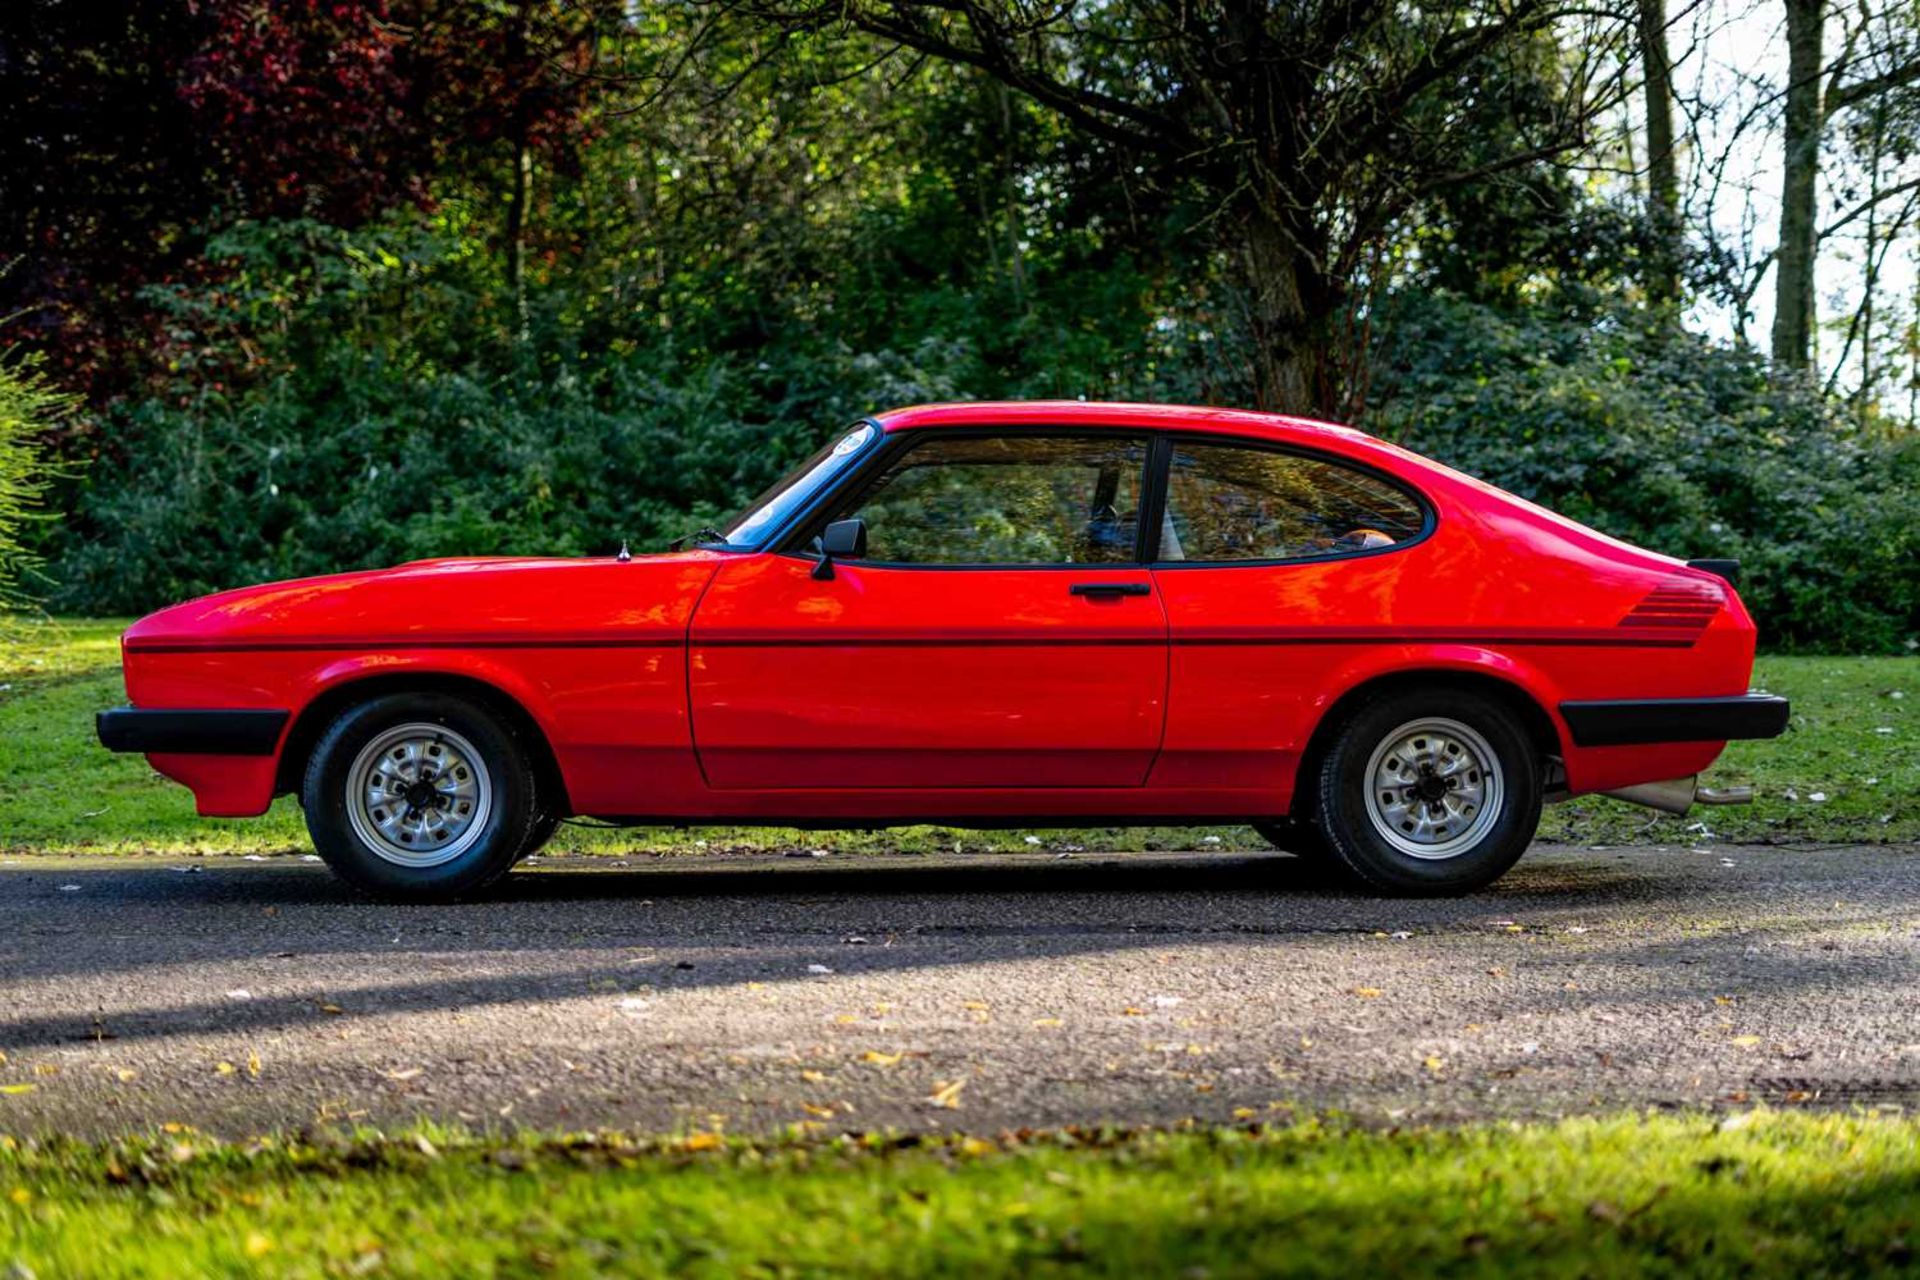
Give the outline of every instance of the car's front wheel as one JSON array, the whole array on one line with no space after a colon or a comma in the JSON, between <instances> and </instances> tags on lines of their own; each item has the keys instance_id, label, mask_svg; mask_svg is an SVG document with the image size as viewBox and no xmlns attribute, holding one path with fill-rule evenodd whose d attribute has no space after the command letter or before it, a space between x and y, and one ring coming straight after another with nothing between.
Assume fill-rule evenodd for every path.
<instances>
[{"instance_id":1,"label":"car's front wheel","mask_svg":"<svg viewBox=\"0 0 1920 1280\"><path fill-rule=\"evenodd\" d=\"M1366 699L1346 716L1311 780L1312 822L1322 836L1331 861L1366 887L1394 894L1425 896L1465 893L1487 885L1507 871L1528 847L1538 826L1543 796L1544 761L1516 714L1502 702L1468 690L1438 689L1418 692L1386 692Z\"/></svg>"},{"instance_id":2,"label":"car's front wheel","mask_svg":"<svg viewBox=\"0 0 1920 1280\"><path fill-rule=\"evenodd\" d=\"M443 901L476 891L506 873L526 849L538 818L536 781L525 751L498 718L466 699L439 693L404 693L378 697L344 711L322 734L307 765L301 799L316 851L339 876L366 892L396 900Z\"/></svg>"}]
</instances>

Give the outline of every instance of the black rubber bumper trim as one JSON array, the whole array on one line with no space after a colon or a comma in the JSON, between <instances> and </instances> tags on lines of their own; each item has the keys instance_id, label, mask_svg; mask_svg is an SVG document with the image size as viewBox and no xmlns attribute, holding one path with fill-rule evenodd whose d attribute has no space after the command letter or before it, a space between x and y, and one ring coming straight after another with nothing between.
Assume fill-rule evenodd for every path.
<instances>
[{"instance_id":1,"label":"black rubber bumper trim","mask_svg":"<svg viewBox=\"0 0 1920 1280\"><path fill-rule=\"evenodd\" d=\"M206 710L144 709L122 707L96 713L96 732L101 743L111 751L150 754L208 754L260 756L272 755L290 714L283 710Z\"/></svg>"},{"instance_id":2,"label":"black rubber bumper trim","mask_svg":"<svg viewBox=\"0 0 1920 1280\"><path fill-rule=\"evenodd\" d=\"M1577 746L1586 747L1763 739L1779 736L1787 726L1790 709L1788 700L1776 695L1751 693L1746 695L1698 698L1562 702L1559 708Z\"/></svg>"}]
</instances>

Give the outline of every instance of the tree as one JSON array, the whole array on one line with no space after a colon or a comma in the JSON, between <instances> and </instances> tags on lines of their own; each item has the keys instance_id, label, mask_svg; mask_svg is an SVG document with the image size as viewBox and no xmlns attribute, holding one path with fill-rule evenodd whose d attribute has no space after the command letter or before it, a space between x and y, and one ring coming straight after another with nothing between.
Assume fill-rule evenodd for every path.
<instances>
[{"instance_id":1,"label":"tree","mask_svg":"<svg viewBox=\"0 0 1920 1280\"><path fill-rule=\"evenodd\" d=\"M1875 184L1867 199L1825 226L1820 225L1818 202L1823 142L1830 122L1842 112L1869 111L1889 95L1911 93L1920 80L1920 32L1910 11L1862 0L1844 26L1838 54L1830 64L1825 58L1826 0L1785 0L1789 63L1783 127L1782 191L1775 265L1775 308L1771 347L1776 366L1801 374L1812 368L1816 312L1815 275L1821 240L1883 204L1920 188L1920 179Z\"/></svg>"},{"instance_id":2,"label":"tree","mask_svg":"<svg viewBox=\"0 0 1920 1280\"><path fill-rule=\"evenodd\" d=\"M857 29L917 53L974 67L1060 114L1095 147L1115 150L1169 187L1190 187L1205 203L1204 224L1220 231L1244 294L1255 394L1265 408L1300 411L1324 406L1331 390L1316 374L1316 346L1372 249L1426 198L1457 184L1487 180L1584 147L1596 117L1620 98L1617 51L1633 17L1551 0L1474 0L1443 6L1408 7L1371 0L1311 0L1285 5L1258 0L1146 0L1101 6L1031 0L709 0L789 31ZM1476 154L1472 105L1509 78L1499 74L1512 61L1531 62L1545 46L1554 52L1553 101L1518 124L1510 147L1496 155ZM1563 56L1555 37L1565 29L1576 36Z\"/></svg>"},{"instance_id":3,"label":"tree","mask_svg":"<svg viewBox=\"0 0 1920 1280\"><path fill-rule=\"evenodd\" d=\"M1665 0L1638 0L1638 35L1643 76L1643 90L1646 127L1648 211L1654 246L1648 293L1656 302L1670 304L1678 298L1681 229L1673 116L1672 68L1667 45L1667 21Z\"/></svg>"},{"instance_id":4,"label":"tree","mask_svg":"<svg viewBox=\"0 0 1920 1280\"><path fill-rule=\"evenodd\" d=\"M1817 250L1817 191L1820 145L1826 116L1822 105L1824 0L1785 0L1789 61L1783 134L1782 185L1776 270L1775 307L1771 339L1773 359L1780 368L1801 373L1810 366L1815 315L1814 269Z\"/></svg>"}]
</instances>

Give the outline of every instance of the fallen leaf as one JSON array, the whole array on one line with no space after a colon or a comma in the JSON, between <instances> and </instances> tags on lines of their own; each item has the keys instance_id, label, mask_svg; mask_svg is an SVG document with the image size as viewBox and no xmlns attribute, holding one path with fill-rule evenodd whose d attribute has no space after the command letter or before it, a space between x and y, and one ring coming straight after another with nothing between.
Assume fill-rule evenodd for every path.
<instances>
[{"instance_id":1,"label":"fallen leaf","mask_svg":"<svg viewBox=\"0 0 1920 1280\"><path fill-rule=\"evenodd\" d=\"M38 1087L31 1083L18 1083L14 1084L0 1085L0 1095L10 1095L17 1096L33 1092Z\"/></svg>"},{"instance_id":2,"label":"fallen leaf","mask_svg":"<svg viewBox=\"0 0 1920 1280\"><path fill-rule=\"evenodd\" d=\"M799 1105L806 1113L821 1119L830 1119L836 1114L833 1107L803 1102Z\"/></svg>"},{"instance_id":3,"label":"fallen leaf","mask_svg":"<svg viewBox=\"0 0 1920 1280\"><path fill-rule=\"evenodd\" d=\"M275 1246L272 1240L263 1234L256 1232L249 1234L244 1243L244 1249L247 1255L252 1258L261 1258L272 1252Z\"/></svg>"},{"instance_id":4,"label":"fallen leaf","mask_svg":"<svg viewBox=\"0 0 1920 1280\"><path fill-rule=\"evenodd\" d=\"M1754 1035L1742 1035L1730 1038L1729 1043L1742 1047L1753 1047L1761 1044L1761 1037Z\"/></svg>"},{"instance_id":5,"label":"fallen leaf","mask_svg":"<svg viewBox=\"0 0 1920 1280\"><path fill-rule=\"evenodd\" d=\"M256 1051L250 1049L246 1064L249 1076L256 1078L260 1076L262 1069L262 1063Z\"/></svg>"},{"instance_id":6,"label":"fallen leaf","mask_svg":"<svg viewBox=\"0 0 1920 1280\"><path fill-rule=\"evenodd\" d=\"M1057 1028L1063 1025L1063 1020L1056 1017L1035 1019L1031 1025L1037 1029Z\"/></svg>"},{"instance_id":7,"label":"fallen leaf","mask_svg":"<svg viewBox=\"0 0 1920 1280\"><path fill-rule=\"evenodd\" d=\"M232 1062L223 1060L216 1063L215 1068L216 1072L221 1075L226 1076L235 1074L237 1069Z\"/></svg>"},{"instance_id":8,"label":"fallen leaf","mask_svg":"<svg viewBox=\"0 0 1920 1280\"><path fill-rule=\"evenodd\" d=\"M961 1154L972 1157L978 1157L994 1153L998 1150L997 1146L990 1141L973 1136L969 1136L961 1140L957 1149Z\"/></svg>"},{"instance_id":9,"label":"fallen leaf","mask_svg":"<svg viewBox=\"0 0 1920 1280\"><path fill-rule=\"evenodd\" d=\"M1361 986L1353 989L1352 994L1363 999L1375 999L1381 997L1383 993L1382 989L1366 986Z\"/></svg>"},{"instance_id":10,"label":"fallen leaf","mask_svg":"<svg viewBox=\"0 0 1920 1280\"><path fill-rule=\"evenodd\" d=\"M1128 1006L1122 1010L1123 1016L1145 1016L1145 1011L1139 1007L1133 1006Z\"/></svg>"},{"instance_id":11,"label":"fallen leaf","mask_svg":"<svg viewBox=\"0 0 1920 1280\"><path fill-rule=\"evenodd\" d=\"M963 1003L963 1008L973 1011L986 1011L989 1007L987 1002L976 1000L968 1000Z\"/></svg>"},{"instance_id":12,"label":"fallen leaf","mask_svg":"<svg viewBox=\"0 0 1920 1280\"><path fill-rule=\"evenodd\" d=\"M320 1012L324 1015L333 1016L341 1016L345 1011L340 1006L330 1003L321 1003L318 1007Z\"/></svg>"},{"instance_id":13,"label":"fallen leaf","mask_svg":"<svg viewBox=\"0 0 1920 1280\"><path fill-rule=\"evenodd\" d=\"M1242 1106L1234 1109L1232 1113L1234 1119L1243 1121L1250 1120L1259 1113L1254 1108Z\"/></svg>"},{"instance_id":14,"label":"fallen leaf","mask_svg":"<svg viewBox=\"0 0 1920 1280\"><path fill-rule=\"evenodd\" d=\"M387 1079L396 1082L406 1082L418 1077L424 1072L422 1068L408 1068L391 1071L383 1071L379 1073Z\"/></svg>"},{"instance_id":15,"label":"fallen leaf","mask_svg":"<svg viewBox=\"0 0 1920 1280\"><path fill-rule=\"evenodd\" d=\"M1423 1064L1428 1071L1435 1075L1440 1075L1445 1065L1443 1059L1436 1055L1429 1055L1424 1059Z\"/></svg>"},{"instance_id":16,"label":"fallen leaf","mask_svg":"<svg viewBox=\"0 0 1920 1280\"><path fill-rule=\"evenodd\" d=\"M817 1083L825 1081L826 1077L825 1073L817 1070L802 1070L801 1075L802 1079L812 1083Z\"/></svg>"},{"instance_id":17,"label":"fallen leaf","mask_svg":"<svg viewBox=\"0 0 1920 1280\"><path fill-rule=\"evenodd\" d=\"M710 1132L702 1132L689 1135L681 1144L683 1149L689 1151L701 1151L717 1149L723 1145L723 1139L719 1134Z\"/></svg>"},{"instance_id":18,"label":"fallen leaf","mask_svg":"<svg viewBox=\"0 0 1920 1280\"><path fill-rule=\"evenodd\" d=\"M888 1053L876 1050L869 1050L864 1052L861 1060L868 1063L885 1067L890 1067L900 1062L904 1056L903 1052Z\"/></svg>"},{"instance_id":19,"label":"fallen leaf","mask_svg":"<svg viewBox=\"0 0 1920 1280\"><path fill-rule=\"evenodd\" d=\"M959 1095L967 1083L965 1077L949 1082L936 1082L935 1087L928 1097L927 1102L934 1107L948 1109L959 1109Z\"/></svg>"}]
</instances>

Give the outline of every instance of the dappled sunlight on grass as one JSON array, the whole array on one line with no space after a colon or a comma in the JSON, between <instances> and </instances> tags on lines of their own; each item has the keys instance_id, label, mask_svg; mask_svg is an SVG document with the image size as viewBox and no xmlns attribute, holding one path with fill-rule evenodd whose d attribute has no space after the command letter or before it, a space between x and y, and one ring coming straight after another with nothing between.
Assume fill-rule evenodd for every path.
<instances>
[{"instance_id":1,"label":"dappled sunlight on grass","mask_svg":"<svg viewBox=\"0 0 1920 1280\"><path fill-rule=\"evenodd\" d=\"M1920 1124L1902 1117L1822 1114L1630 1115L1542 1124L1372 1131L1279 1109L1240 1129L905 1138L795 1138L754 1143L703 1130L656 1138L612 1133L491 1138L436 1128L216 1144L184 1126L116 1145L0 1143L0 1259L44 1275L242 1274L291 1268L306 1274L759 1274L1310 1274L1554 1271L1627 1275L1648 1268L1732 1275L1897 1274L1912 1263L1911 1229L1920 1211Z\"/></svg>"}]
</instances>

